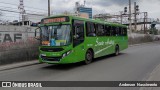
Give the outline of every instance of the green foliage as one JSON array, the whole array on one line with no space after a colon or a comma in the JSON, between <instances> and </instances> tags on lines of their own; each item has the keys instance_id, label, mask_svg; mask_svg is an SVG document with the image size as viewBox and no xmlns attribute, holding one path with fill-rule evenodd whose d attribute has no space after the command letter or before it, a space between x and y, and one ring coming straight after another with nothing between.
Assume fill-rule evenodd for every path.
<instances>
[{"instance_id":1,"label":"green foliage","mask_svg":"<svg viewBox=\"0 0 160 90\"><path fill-rule=\"evenodd\" d=\"M150 35L151 34L158 35L158 30L159 29L153 28L149 30Z\"/></svg>"}]
</instances>

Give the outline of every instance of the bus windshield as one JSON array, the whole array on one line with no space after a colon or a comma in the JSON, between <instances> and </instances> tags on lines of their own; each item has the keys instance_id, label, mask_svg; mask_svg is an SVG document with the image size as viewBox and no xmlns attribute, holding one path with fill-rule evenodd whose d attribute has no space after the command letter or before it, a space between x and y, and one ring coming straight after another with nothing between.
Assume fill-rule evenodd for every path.
<instances>
[{"instance_id":1,"label":"bus windshield","mask_svg":"<svg viewBox=\"0 0 160 90\"><path fill-rule=\"evenodd\" d=\"M70 31L71 33L70 26L71 25L55 25L51 26L45 26L41 27L41 35L42 45L45 46L64 46L70 44L71 40L71 35ZM52 43L52 39L54 43L53 45Z\"/></svg>"}]
</instances>

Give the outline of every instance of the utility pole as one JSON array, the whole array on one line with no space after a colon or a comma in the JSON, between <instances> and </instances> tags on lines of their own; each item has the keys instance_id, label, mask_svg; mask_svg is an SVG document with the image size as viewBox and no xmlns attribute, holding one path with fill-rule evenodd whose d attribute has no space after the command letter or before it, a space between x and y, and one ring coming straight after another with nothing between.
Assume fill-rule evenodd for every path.
<instances>
[{"instance_id":1,"label":"utility pole","mask_svg":"<svg viewBox=\"0 0 160 90\"><path fill-rule=\"evenodd\" d=\"M50 0L48 0L48 16L50 16Z\"/></svg>"},{"instance_id":2,"label":"utility pole","mask_svg":"<svg viewBox=\"0 0 160 90\"><path fill-rule=\"evenodd\" d=\"M135 16L134 21L134 29L136 32L137 28L137 6L135 1L134 4L134 18Z\"/></svg>"},{"instance_id":3,"label":"utility pole","mask_svg":"<svg viewBox=\"0 0 160 90\"><path fill-rule=\"evenodd\" d=\"M84 0L84 6L85 8L86 1L87 0Z\"/></svg>"},{"instance_id":4,"label":"utility pole","mask_svg":"<svg viewBox=\"0 0 160 90\"><path fill-rule=\"evenodd\" d=\"M123 24L123 11L120 11L120 16L121 24Z\"/></svg>"},{"instance_id":5,"label":"utility pole","mask_svg":"<svg viewBox=\"0 0 160 90\"><path fill-rule=\"evenodd\" d=\"M22 27L24 25L25 17L25 12L26 14L24 7L23 0L20 0L20 6L19 4L18 8L20 11L20 16L19 21L22 21Z\"/></svg>"},{"instance_id":6,"label":"utility pole","mask_svg":"<svg viewBox=\"0 0 160 90\"><path fill-rule=\"evenodd\" d=\"M147 28L146 24L148 16L148 13L146 12L144 12L144 34L146 34L146 26Z\"/></svg>"},{"instance_id":7,"label":"utility pole","mask_svg":"<svg viewBox=\"0 0 160 90\"><path fill-rule=\"evenodd\" d=\"M131 22L132 24L131 19L131 0L129 0L129 28L131 34L132 32L132 30L131 25L132 25Z\"/></svg>"}]
</instances>

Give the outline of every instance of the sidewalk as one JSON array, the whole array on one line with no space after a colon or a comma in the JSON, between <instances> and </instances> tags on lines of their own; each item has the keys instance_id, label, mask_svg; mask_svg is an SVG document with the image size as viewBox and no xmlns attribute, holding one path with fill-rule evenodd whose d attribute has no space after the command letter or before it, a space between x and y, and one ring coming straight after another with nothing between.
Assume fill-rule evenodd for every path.
<instances>
[{"instance_id":1,"label":"sidewalk","mask_svg":"<svg viewBox=\"0 0 160 90\"><path fill-rule=\"evenodd\" d=\"M21 67L29 66L33 65L40 64L38 60L34 60L32 61L28 61L15 63L11 64L5 65L0 66L0 71L8 70Z\"/></svg>"}]
</instances>

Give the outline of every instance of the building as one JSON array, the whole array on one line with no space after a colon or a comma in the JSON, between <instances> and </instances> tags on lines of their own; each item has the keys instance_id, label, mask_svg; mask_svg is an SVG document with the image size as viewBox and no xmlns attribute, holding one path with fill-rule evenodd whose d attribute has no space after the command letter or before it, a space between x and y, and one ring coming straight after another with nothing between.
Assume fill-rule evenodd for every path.
<instances>
[{"instance_id":1,"label":"building","mask_svg":"<svg viewBox=\"0 0 160 90\"><path fill-rule=\"evenodd\" d=\"M92 8L82 7L78 7L78 12L81 13L87 13L88 14L90 19L92 19Z\"/></svg>"},{"instance_id":2,"label":"building","mask_svg":"<svg viewBox=\"0 0 160 90\"><path fill-rule=\"evenodd\" d=\"M84 5L80 5L79 2L76 2L75 6L76 4L76 13L81 14L85 15L84 14L84 13L88 14L89 18L92 19L92 8L87 7L86 8L84 3Z\"/></svg>"},{"instance_id":3,"label":"building","mask_svg":"<svg viewBox=\"0 0 160 90\"><path fill-rule=\"evenodd\" d=\"M35 23L40 22L42 21L40 20L44 18L48 16L44 14L29 14L27 15L28 19L29 20Z\"/></svg>"}]
</instances>

